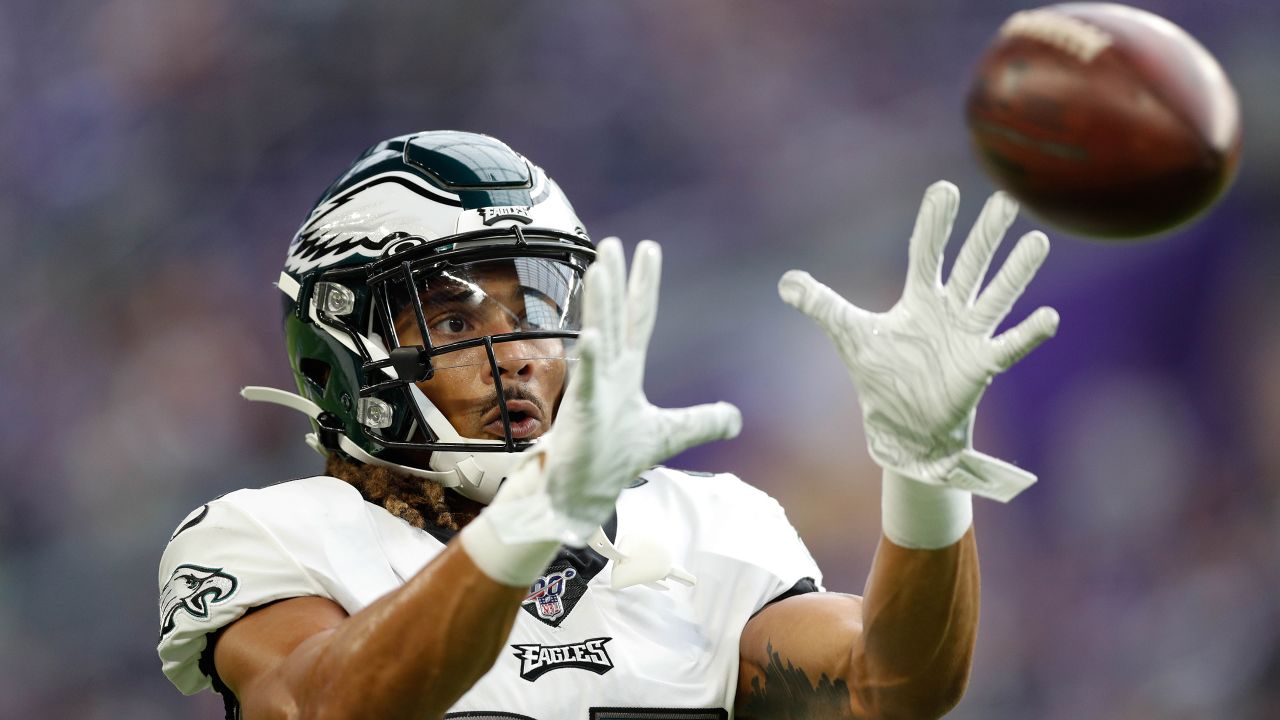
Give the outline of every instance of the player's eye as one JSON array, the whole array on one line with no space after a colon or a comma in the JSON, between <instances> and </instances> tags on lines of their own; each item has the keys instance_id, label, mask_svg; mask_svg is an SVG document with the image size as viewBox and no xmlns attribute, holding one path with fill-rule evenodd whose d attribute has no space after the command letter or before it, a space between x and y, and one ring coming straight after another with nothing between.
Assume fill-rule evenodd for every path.
<instances>
[{"instance_id":1,"label":"player's eye","mask_svg":"<svg viewBox=\"0 0 1280 720\"><path fill-rule=\"evenodd\" d=\"M455 336L466 332L471 329L471 325L465 318L460 315L453 314L442 317L438 319L430 326L430 330L433 335L446 336Z\"/></svg>"}]
</instances>

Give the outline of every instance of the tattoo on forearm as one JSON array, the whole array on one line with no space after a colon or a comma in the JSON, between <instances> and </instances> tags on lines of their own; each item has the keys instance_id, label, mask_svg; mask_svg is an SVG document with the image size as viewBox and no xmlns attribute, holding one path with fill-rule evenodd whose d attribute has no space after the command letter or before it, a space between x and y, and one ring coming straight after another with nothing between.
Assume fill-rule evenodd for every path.
<instances>
[{"instance_id":1,"label":"tattoo on forearm","mask_svg":"<svg viewBox=\"0 0 1280 720\"><path fill-rule=\"evenodd\" d=\"M843 679L831 679L824 672L819 678L816 686L812 684L803 669L786 660L785 664L770 642L767 646L769 662L765 670L763 684L758 677L752 680L752 687L741 703L741 716L753 720L849 720L852 716L849 687Z\"/></svg>"}]
</instances>

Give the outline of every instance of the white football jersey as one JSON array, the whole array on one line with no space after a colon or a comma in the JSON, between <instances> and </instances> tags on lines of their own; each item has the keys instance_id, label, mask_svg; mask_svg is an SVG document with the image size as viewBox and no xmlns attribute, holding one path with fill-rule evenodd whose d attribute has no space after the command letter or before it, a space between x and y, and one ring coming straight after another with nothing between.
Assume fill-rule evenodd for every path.
<instances>
[{"instance_id":1,"label":"white football jersey","mask_svg":"<svg viewBox=\"0 0 1280 720\"><path fill-rule=\"evenodd\" d=\"M623 491L606 531L624 551L629 539L648 536L667 548L677 564L698 578L693 588L667 580L665 591L642 585L616 590L611 585L612 564L591 550L562 551L533 586L493 667L454 706L447 717L553 720L665 719L670 720L726 718L731 714L737 682L740 634L748 619L769 602L790 591L822 589L816 564L775 500L731 475L702 476L660 467L644 472L642 482ZM283 598L312 595L330 598L352 615L407 581L442 550L452 533L417 529L363 499L349 483L322 476L227 494L192 513L178 529L165 551L160 566L160 655L165 673L182 692L191 694L211 686L213 665L205 650L209 636L255 608ZM431 607L423 607L423 622L431 622Z\"/></svg>"}]
</instances>

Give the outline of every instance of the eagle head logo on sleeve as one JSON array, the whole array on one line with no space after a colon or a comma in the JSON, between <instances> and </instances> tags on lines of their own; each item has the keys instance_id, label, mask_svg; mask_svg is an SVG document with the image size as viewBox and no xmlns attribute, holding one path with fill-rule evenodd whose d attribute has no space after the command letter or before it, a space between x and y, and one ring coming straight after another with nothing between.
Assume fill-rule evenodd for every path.
<instances>
[{"instance_id":1,"label":"eagle head logo on sleeve","mask_svg":"<svg viewBox=\"0 0 1280 720\"><path fill-rule=\"evenodd\" d=\"M209 606L226 600L232 596L238 587L238 582L235 577L223 572L221 568L210 568L185 563L177 567L160 592L161 636L175 629L175 618L178 612L184 611L194 618L202 620L209 618Z\"/></svg>"}]
</instances>

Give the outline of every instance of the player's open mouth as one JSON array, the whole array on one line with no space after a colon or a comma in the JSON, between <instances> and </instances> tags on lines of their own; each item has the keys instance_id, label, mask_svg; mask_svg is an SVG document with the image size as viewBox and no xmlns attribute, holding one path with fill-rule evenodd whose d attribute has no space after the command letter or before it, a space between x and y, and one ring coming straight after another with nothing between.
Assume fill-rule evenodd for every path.
<instances>
[{"instance_id":1,"label":"player's open mouth","mask_svg":"<svg viewBox=\"0 0 1280 720\"><path fill-rule=\"evenodd\" d=\"M540 434L543 428L543 418L542 413L537 404L526 400L508 400L506 404L513 439L529 439ZM482 419L484 432L499 438L504 437L503 426L500 411L496 406Z\"/></svg>"}]
</instances>

